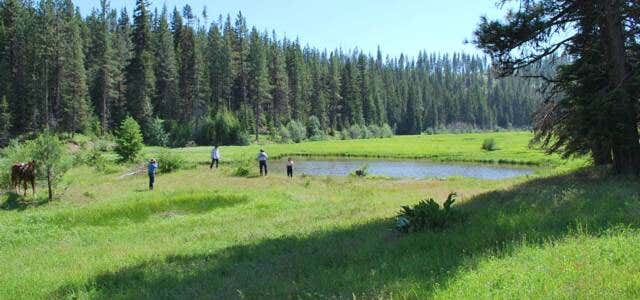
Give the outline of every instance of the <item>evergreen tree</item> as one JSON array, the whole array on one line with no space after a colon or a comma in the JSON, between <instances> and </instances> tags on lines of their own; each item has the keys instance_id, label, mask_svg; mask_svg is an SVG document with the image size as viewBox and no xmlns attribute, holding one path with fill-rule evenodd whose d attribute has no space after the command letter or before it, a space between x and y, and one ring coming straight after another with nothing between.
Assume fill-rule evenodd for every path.
<instances>
[{"instance_id":1,"label":"evergreen tree","mask_svg":"<svg viewBox=\"0 0 640 300\"><path fill-rule=\"evenodd\" d=\"M131 30L129 22L130 22L127 11L123 8L117 21L115 32L112 41L112 56L111 60L113 64L113 68L114 96L112 104L109 110L110 114L110 119L109 129L119 128L118 127L128 114L127 109L128 104L127 97L127 75L126 70L132 56Z\"/></svg>"},{"instance_id":2,"label":"evergreen tree","mask_svg":"<svg viewBox=\"0 0 640 300\"><path fill-rule=\"evenodd\" d=\"M158 25L155 34L155 75L156 81L155 86L156 90L153 104L155 108L157 115L164 119L171 119L175 117L173 113L176 108L178 98L177 73L173 39L168 23L166 7L163 7L162 11L159 17Z\"/></svg>"},{"instance_id":3,"label":"evergreen tree","mask_svg":"<svg viewBox=\"0 0 640 300\"><path fill-rule=\"evenodd\" d=\"M277 39L275 33L272 33L273 39L269 48L268 70L271 89L270 93L272 98L271 109L271 117L273 122L273 126L280 127L284 125L290 118L289 93L289 82L286 70L286 66L284 56L284 51Z\"/></svg>"},{"instance_id":4,"label":"evergreen tree","mask_svg":"<svg viewBox=\"0 0 640 300\"><path fill-rule=\"evenodd\" d=\"M3 147L7 145L10 139L11 127L12 122L10 113L9 106L6 96L2 96L0 103L0 147Z\"/></svg>"},{"instance_id":5,"label":"evergreen tree","mask_svg":"<svg viewBox=\"0 0 640 300\"><path fill-rule=\"evenodd\" d=\"M74 12L74 7L71 0L65 0L62 12L64 15L63 19L64 25L62 34L61 69L61 74L63 79L61 86L62 101L61 106L61 117L60 121L62 130L68 132L80 132L86 129L90 115L90 111L88 103L88 93L86 79L86 72L84 66L84 56L83 45L80 33L80 26L81 18L79 13Z\"/></svg>"},{"instance_id":6,"label":"evergreen tree","mask_svg":"<svg viewBox=\"0 0 640 300\"><path fill-rule=\"evenodd\" d=\"M270 103L271 98L270 91L270 87L268 77L265 47L263 42L255 26L250 33L250 46L247 59L249 72L248 73L248 98L251 100L253 109L255 115L254 122L254 132L256 137L256 141L259 141L259 135L261 123L261 118L263 110L264 110L263 105Z\"/></svg>"},{"instance_id":7,"label":"evergreen tree","mask_svg":"<svg viewBox=\"0 0 640 300\"><path fill-rule=\"evenodd\" d=\"M131 37L133 48L133 53L126 71L127 86L136 88L127 88L128 111L138 123L142 124L143 128L151 122L152 113L151 100L155 91L154 83L153 64L152 43L150 31L150 20L146 0L136 0L136 7L134 11L133 29Z\"/></svg>"}]
</instances>

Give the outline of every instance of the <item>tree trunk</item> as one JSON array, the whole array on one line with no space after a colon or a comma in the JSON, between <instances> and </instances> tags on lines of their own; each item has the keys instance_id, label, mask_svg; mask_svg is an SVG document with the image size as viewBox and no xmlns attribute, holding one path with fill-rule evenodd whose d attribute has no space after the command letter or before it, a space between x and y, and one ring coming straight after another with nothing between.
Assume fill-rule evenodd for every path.
<instances>
[{"instance_id":1,"label":"tree trunk","mask_svg":"<svg viewBox=\"0 0 640 300\"><path fill-rule=\"evenodd\" d=\"M604 36L606 57L608 62L609 94L615 104L611 115L612 119L613 144L612 146L614 171L620 174L638 174L640 170L640 146L637 128L637 104L625 89L625 82L628 72L628 66L626 62L625 37L622 11L623 1L617 0L603 0L604 8L604 16L601 23Z\"/></svg>"},{"instance_id":2,"label":"tree trunk","mask_svg":"<svg viewBox=\"0 0 640 300\"><path fill-rule=\"evenodd\" d=\"M53 197L52 180L52 173L50 168L47 168L47 177L48 193L48 197L49 201L52 201Z\"/></svg>"}]
</instances>

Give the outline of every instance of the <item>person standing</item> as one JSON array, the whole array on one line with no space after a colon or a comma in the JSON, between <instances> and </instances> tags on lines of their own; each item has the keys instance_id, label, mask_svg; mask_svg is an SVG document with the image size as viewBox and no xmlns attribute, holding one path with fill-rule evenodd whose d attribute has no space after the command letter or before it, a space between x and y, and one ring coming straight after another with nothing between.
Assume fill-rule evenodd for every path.
<instances>
[{"instance_id":1,"label":"person standing","mask_svg":"<svg viewBox=\"0 0 640 300\"><path fill-rule=\"evenodd\" d=\"M291 157L289 157L287 161L286 168L287 175L289 178L293 178L293 169L294 163Z\"/></svg>"},{"instance_id":2,"label":"person standing","mask_svg":"<svg viewBox=\"0 0 640 300\"><path fill-rule=\"evenodd\" d=\"M152 158L149 162L148 167L147 165L148 170L149 182L149 190L153 190L155 181L155 176L158 168L158 164L156 160Z\"/></svg>"},{"instance_id":3,"label":"person standing","mask_svg":"<svg viewBox=\"0 0 640 300\"><path fill-rule=\"evenodd\" d=\"M267 164L268 156L266 152L262 149L261 148L257 158L259 162L260 174L262 176L266 176L268 172L267 169ZM263 174L263 170L264 168L264 172Z\"/></svg>"},{"instance_id":4,"label":"person standing","mask_svg":"<svg viewBox=\"0 0 640 300\"><path fill-rule=\"evenodd\" d=\"M211 155L211 162L210 169L212 169L215 163L216 170L218 168L220 156L219 149L219 148L216 144L212 150Z\"/></svg>"}]
</instances>

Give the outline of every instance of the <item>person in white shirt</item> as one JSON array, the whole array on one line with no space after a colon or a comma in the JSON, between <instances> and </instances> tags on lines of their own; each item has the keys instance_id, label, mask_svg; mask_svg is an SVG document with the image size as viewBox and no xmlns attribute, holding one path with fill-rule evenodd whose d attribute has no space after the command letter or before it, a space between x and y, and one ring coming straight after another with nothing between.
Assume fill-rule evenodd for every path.
<instances>
[{"instance_id":1,"label":"person in white shirt","mask_svg":"<svg viewBox=\"0 0 640 300\"><path fill-rule=\"evenodd\" d=\"M268 156L266 152L262 149L261 149L257 157L258 162L259 160L260 175L263 176L263 175L266 176L268 172L267 169L267 164ZM263 174L263 170L264 168L264 172Z\"/></svg>"},{"instance_id":2,"label":"person in white shirt","mask_svg":"<svg viewBox=\"0 0 640 300\"><path fill-rule=\"evenodd\" d=\"M220 156L219 149L219 148L216 144L212 150L211 155L211 162L210 169L212 169L215 163L216 170L218 168Z\"/></svg>"},{"instance_id":3,"label":"person in white shirt","mask_svg":"<svg viewBox=\"0 0 640 300\"><path fill-rule=\"evenodd\" d=\"M289 157L287 161L286 168L287 175L289 178L293 178L293 171L294 163L291 157Z\"/></svg>"}]
</instances>

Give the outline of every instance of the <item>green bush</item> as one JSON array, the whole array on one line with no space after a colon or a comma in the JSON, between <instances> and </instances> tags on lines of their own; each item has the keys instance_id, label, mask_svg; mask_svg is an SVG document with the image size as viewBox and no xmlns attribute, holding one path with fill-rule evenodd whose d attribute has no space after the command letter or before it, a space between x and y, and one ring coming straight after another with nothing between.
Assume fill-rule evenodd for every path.
<instances>
[{"instance_id":1,"label":"green bush","mask_svg":"<svg viewBox=\"0 0 640 300\"><path fill-rule=\"evenodd\" d=\"M493 151L498 150L495 140L493 138L489 138L484 140L482 145L482 149L486 151Z\"/></svg>"},{"instance_id":2,"label":"green bush","mask_svg":"<svg viewBox=\"0 0 640 300\"><path fill-rule=\"evenodd\" d=\"M139 155L144 146L143 139L139 124L131 117L127 117L121 124L117 134L115 152L120 156L123 161L134 161Z\"/></svg>"},{"instance_id":3,"label":"green bush","mask_svg":"<svg viewBox=\"0 0 640 300\"><path fill-rule=\"evenodd\" d=\"M193 130L191 123L183 122L171 121L170 126L169 134L170 138L170 142L169 145L173 147L184 147L188 142L192 140L192 136Z\"/></svg>"},{"instance_id":4,"label":"green bush","mask_svg":"<svg viewBox=\"0 0 640 300\"><path fill-rule=\"evenodd\" d=\"M282 143L290 143L291 141L291 136L289 130L284 126L280 126L277 131L277 136L275 140L276 141Z\"/></svg>"},{"instance_id":5,"label":"green bush","mask_svg":"<svg viewBox=\"0 0 640 300\"><path fill-rule=\"evenodd\" d=\"M361 177L364 177L368 175L368 164L364 164L359 168L353 171L350 175Z\"/></svg>"},{"instance_id":6,"label":"green bush","mask_svg":"<svg viewBox=\"0 0 640 300\"><path fill-rule=\"evenodd\" d=\"M348 128L348 134L350 139L359 139L363 138L365 134L363 131L362 127L356 124L352 125Z\"/></svg>"},{"instance_id":7,"label":"green bush","mask_svg":"<svg viewBox=\"0 0 640 300\"><path fill-rule=\"evenodd\" d=\"M393 130L388 124L384 124L381 128L381 137L384 138L388 138L393 136L394 134Z\"/></svg>"},{"instance_id":8,"label":"green bush","mask_svg":"<svg viewBox=\"0 0 640 300\"><path fill-rule=\"evenodd\" d=\"M248 177L251 173L252 165L252 161L247 159L248 160L243 160L237 163L236 167L233 170L232 175L238 177Z\"/></svg>"},{"instance_id":9,"label":"green bush","mask_svg":"<svg viewBox=\"0 0 640 300\"><path fill-rule=\"evenodd\" d=\"M246 145L250 144L250 139L247 133L243 130L239 120L233 113L227 111L217 112L214 118L214 123L213 123L215 135L214 144L223 145Z\"/></svg>"},{"instance_id":10,"label":"green bush","mask_svg":"<svg viewBox=\"0 0 640 300\"><path fill-rule=\"evenodd\" d=\"M178 170L185 169L191 169L196 166L192 163L188 163L182 155L166 149L162 149L159 153L157 158L158 164L158 169L160 173L170 173Z\"/></svg>"},{"instance_id":11,"label":"green bush","mask_svg":"<svg viewBox=\"0 0 640 300\"><path fill-rule=\"evenodd\" d=\"M292 142L298 143L306 139L307 135L307 133L306 129L304 125L294 120L293 120L288 123L287 128L289 131L291 138Z\"/></svg>"},{"instance_id":12,"label":"green bush","mask_svg":"<svg viewBox=\"0 0 640 300\"><path fill-rule=\"evenodd\" d=\"M32 141L31 152L32 159L36 161L36 165L38 169L38 173L46 178L48 189L48 199L52 201L53 197L54 189L57 183L72 165L72 159L68 156L64 145L57 136L47 131L46 131Z\"/></svg>"},{"instance_id":13,"label":"green bush","mask_svg":"<svg viewBox=\"0 0 640 300\"><path fill-rule=\"evenodd\" d=\"M158 118L154 118L150 123L148 127L146 140L149 145L160 146L167 146L169 141L169 135L166 131L164 125L164 120Z\"/></svg>"},{"instance_id":14,"label":"green bush","mask_svg":"<svg viewBox=\"0 0 640 300\"><path fill-rule=\"evenodd\" d=\"M315 141L325 139L325 132L323 131L321 123L319 119L315 116L310 116L307 122L307 124L306 129L308 138Z\"/></svg>"},{"instance_id":15,"label":"green bush","mask_svg":"<svg viewBox=\"0 0 640 300\"><path fill-rule=\"evenodd\" d=\"M450 193L443 205L443 209L433 198L421 201L413 207L409 206L403 206L397 217L396 224L396 228L400 231L405 233L429 230L430 231L439 231L460 222L464 221L464 215L458 210L452 209L452 205L455 201L456 193Z\"/></svg>"}]
</instances>

